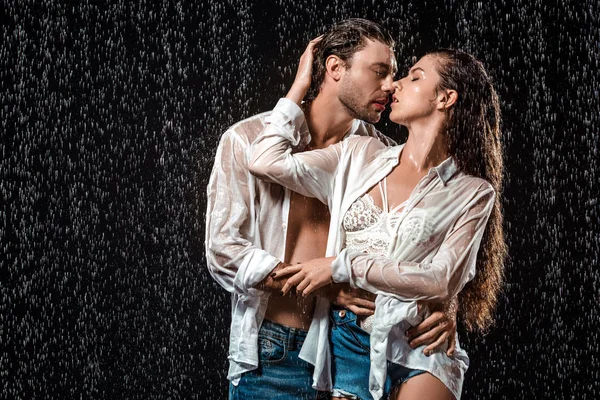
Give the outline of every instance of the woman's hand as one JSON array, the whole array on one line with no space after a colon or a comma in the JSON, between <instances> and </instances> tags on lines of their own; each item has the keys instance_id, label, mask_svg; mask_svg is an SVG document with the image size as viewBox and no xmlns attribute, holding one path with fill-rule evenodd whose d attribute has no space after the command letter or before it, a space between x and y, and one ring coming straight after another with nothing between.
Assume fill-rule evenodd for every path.
<instances>
[{"instance_id":1,"label":"woman's hand","mask_svg":"<svg viewBox=\"0 0 600 400\"><path fill-rule=\"evenodd\" d=\"M312 67L314 56L314 46L322 40L322 35L310 41L305 51L301 56L297 73L293 84L286 97L300 105L303 99L310 87L312 76Z\"/></svg>"},{"instance_id":2,"label":"woman's hand","mask_svg":"<svg viewBox=\"0 0 600 400\"><path fill-rule=\"evenodd\" d=\"M336 259L333 257L316 259L303 263L289 266L277 271L271 275L275 279L292 275L287 281L282 289L284 295L288 293L295 286L297 295L305 297L316 290L332 282L332 274L331 263Z\"/></svg>"}]
</instances>

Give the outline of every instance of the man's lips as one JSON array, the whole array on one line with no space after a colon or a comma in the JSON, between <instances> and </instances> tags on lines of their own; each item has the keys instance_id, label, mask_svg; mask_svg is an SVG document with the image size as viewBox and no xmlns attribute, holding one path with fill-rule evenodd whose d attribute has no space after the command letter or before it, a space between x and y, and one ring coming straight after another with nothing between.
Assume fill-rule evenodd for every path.
<instances>
[{"instance_id":1,"label":"man's lips","mask_svg":"<svg viewBox=\"0 0 600 400\"><path fill-rule=\"evenodd\" d=\"M388 101L387 97L386 99L380 99L373 101L373 105L374 104L379 108L381 108L381 110L385 110L385 108L388 102Z\"/></svg>"}]
</instances>

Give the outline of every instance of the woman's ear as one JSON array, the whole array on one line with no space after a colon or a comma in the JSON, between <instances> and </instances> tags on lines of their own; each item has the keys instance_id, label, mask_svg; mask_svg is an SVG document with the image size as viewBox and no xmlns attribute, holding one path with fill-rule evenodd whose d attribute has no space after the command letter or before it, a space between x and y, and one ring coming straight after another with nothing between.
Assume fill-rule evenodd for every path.
<instances>
[{"instance_id":1,"label":"woman's ear","mask_svg":"<svg viewBox=\"0 0 600 400\"><path fill-rule=\"evenodd\" d=\"M345 64L339 57L334 55L330 55L326 60L325 64L326 68L326 72L330 77L336 81L340 80L343 74L342 72L345 68Z\"/></svg>"},{"instance_id":2,"label":"woman's ear","mask_svg":"<svg viewBox=\"0 0 600 400\"><path fill-rule=\"evenodd\" d=\"M441 92L438 96L438 109L448 109L453 106L456 102L458 98L458 94L455 90L449 89L445 89L445 90Z\"/></svg>"}]
</instances>

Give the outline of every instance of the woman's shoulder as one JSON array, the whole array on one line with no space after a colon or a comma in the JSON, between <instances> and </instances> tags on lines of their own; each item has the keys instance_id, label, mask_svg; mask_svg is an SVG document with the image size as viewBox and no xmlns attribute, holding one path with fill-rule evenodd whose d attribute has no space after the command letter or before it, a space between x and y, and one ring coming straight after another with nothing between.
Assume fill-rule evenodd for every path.
<instances>
[{"instance_id":1,"label":"woman's shoulder","mask_svg":"<svg viewBox=\"0 0 600 400\"><path fill-rule=\"evenodd\" d=\"M495 193L494 189L490 182L485 179L471 175L462 172L458 172L456 178L458 179L453 179L454 183L464 188L474 192L481 193L486 192Z\"/></svg>"}]
</instances>

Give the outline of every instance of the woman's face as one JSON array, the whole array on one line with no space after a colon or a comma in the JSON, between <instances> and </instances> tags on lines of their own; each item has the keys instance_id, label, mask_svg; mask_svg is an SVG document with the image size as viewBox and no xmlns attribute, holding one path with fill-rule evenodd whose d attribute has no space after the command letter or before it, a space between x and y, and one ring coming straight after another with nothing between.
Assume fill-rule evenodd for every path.
<instances>
[{"instance_id":1,"label":"woman's face","mask_svg":"<svg viewBox=\"0 0 600 400\"><path fill-rule=\"evenodd\" d=\"M433 55L427 55L422 58L411 68L406 76L394 82L395 91L392 96L390 120L398 124L407 125L417 120L426 118L436 111L438 104L438 95L436 90L440 77L436 69L437 61Z\"/></svg>"}]
</instances>

